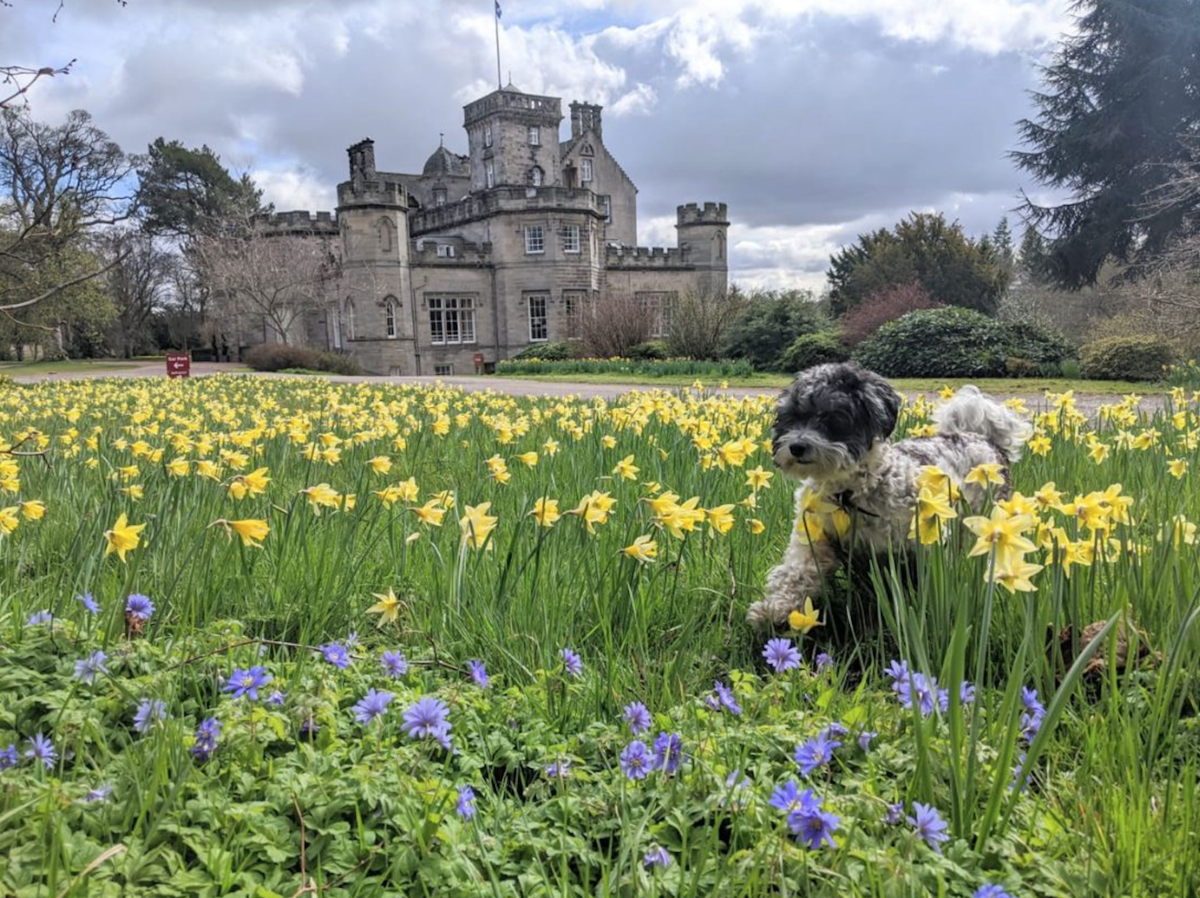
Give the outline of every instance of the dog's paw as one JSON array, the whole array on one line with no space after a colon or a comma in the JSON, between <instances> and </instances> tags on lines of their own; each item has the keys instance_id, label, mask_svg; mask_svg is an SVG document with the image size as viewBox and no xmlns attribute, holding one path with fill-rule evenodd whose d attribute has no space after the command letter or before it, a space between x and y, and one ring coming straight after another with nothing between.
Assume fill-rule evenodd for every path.
<instances>
[{"instance_id":1,"label":"dog's paw","mask_svg":"<svg viewBox=\"0 0 1200 898\"><path fill-rule=\"evenodd\" d=\"M774 628L780 626L786 622L792 608L791 603L781 602L777 599L768 597L752 604L747 613L747 621L754 627L760 629Z\"/></svg>"}]
</instances>

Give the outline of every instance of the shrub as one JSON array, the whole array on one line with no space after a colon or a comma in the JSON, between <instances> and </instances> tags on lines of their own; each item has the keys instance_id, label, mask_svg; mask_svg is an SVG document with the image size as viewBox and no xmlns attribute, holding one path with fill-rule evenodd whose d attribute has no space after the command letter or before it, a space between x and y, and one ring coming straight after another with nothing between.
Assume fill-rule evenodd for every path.
<instances>
[{"instance_id":1,"label":"shrub","mask_svg":"<svg viewBox=\"0 0 1200 898\"><path fill-rule=\"evenodd\" d=\"M1055 329L1027 320L1019 321L1001 322L1008 344L1008 355L1011 360L1023 360L1034 364L1039 369L1034 373L1054 375L1059 371L1062 362L1075 354L1073 348L1067 338Z\"/></svg>"},{"instance_id":2,"label":"shrub","mask_svg":"<svg viewBox=\"0 0 1200 898\"><path fill-rule=\"evenodd\" d=\"M1084 376L1092 379L1149 381L1161 379L1166 368L1177 361L1177 353L1169 343L1159 337L1143 335L1139 336L1109 337L1091 342L1081 348L1079 356L1081 369Z\"/></svg>"},{"instance_id":3,"label":"shrub","mask_svg":"<svg viewBox=\"0 0 1200 898\"><path fill-rule=\"evenodd\" d=\"M812 299L809 293L796 291L780 295L771 293L759 294L749 300L739 316L729 327L723 349L723 356L748 360L756 369L771 370L778 365L782 352L800 336L831 330L832 325L826 314Z\"/></svg>"},{"instance_id":4,"label":"shrub","mask_svg":"<svg viewBox=\"0 0 1200 898\"><path fill-rule=\"evenodd\" d=\"M702 289L685 291L672 301L668 342L669 357L678 358L711 359L718 358L728 330L744 309L746 298L735 285L727 290Z\"/></svg>"},{"instance_id":5,"label":"shrub","mask_svg":"<svg viewBox=\"0 0 1200 898\"><path fill-rule=\"evenodd\" d=\"M883 326L855 349L854 356L861 364L886 376L947 377L971 377L1004 376L1007 353L1003 325L979 313L954 306L939 309L915 311Z\"/></svg>"},{"instance_id":6,"label":"shrub","mask_svg":"<svg viewBox=\"0 0 1200 898\"><path fill-rule=\"evenodd\" d=\"M362 373L361 366L351 356L318 350L309 347L270 343L254 345L243 353L243 362L254 370L274 372L289 369L304 369L346 375L354 375Z\"/></svg>"},{"instance_id":7,"label":"shrub","mask_svg":"<svg viewBox=\"0 0 1200 898\"><path fill-rule=\"evenodd\" d=\"M753 367L744 360L720 360L607 358L603 359L571 359L560 361L526 360L511 359L498 362L497 373L501 375L551 375L566 376L584 374L615 375L619 376L632 375L650 377L680 376L708 378L746 377L753 374Z\"/></svg>"},{"instance_id":8,"label":"shrub","mask_svg":"<svg viewBox=\"0 0 1200 898\"><path fill-rule=\"evenodd\" d=\"M537 360L558 361L570 359L576 356L575 348L572 344L565 342L550 342L546 343L532 344L511 357L516 360Z\"/></svg>"},{"instance_id":9,"label":"shrub","mask_svg":"<svg viewBox=\"0 0 1200 898\"><path fill-rule=\"evenodd\" d=\"M935 301L918 281L891 287L874 293L860 305L850 310L840 321L843 340L848 346L855 346L871 335L881 326L910 312L925 309L937 308L942 305Z\"/></svg>"},{"instance_id":10,"label":"shrub","mask_svg":"<svg viewBox=\"0 0 1200 898\"><path fill-rule=\"evenodd\" d=\"M807 334L797 338L780 356L778 367L785 372L797 372L819 364L843 362L850 358L850 351L831 333L823 333Z\"/></svg>"},{"instance_id":11,"label":"shrub","mask_svg":"<svg viewBox=\"0 0 1200 898\"><path fill-rule=\"evenodd\" d=\"M627 356L632 359L643 360L664 360L670 357L667 342L662 340L651 340L636 345L630 348Z\"/></svg>"}]
</instances>

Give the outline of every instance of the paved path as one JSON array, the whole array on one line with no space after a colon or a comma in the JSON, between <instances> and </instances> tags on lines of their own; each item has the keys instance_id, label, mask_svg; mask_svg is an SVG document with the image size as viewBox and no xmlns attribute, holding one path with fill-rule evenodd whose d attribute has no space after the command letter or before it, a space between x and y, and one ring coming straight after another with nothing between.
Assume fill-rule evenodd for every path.
<instances>
[{"instance_id":1,"label":"paved path","mask_svg":"<svg viewBox=\"0 0 1200 898\"><path fill-rule=\"evenodd\" d=\"M515 396L545 396L556 397L577 396L587 399L597 398L612 399L633 391L656 389L654 387L614 384L558 382L489 376L453 376L449 377L411 376L327 375L331 382L351 383L364 382L404 385L426 385L439 384L458 387L470 391L492 390ZM14 380L25 383L110 377L117 378L164 377L164 361L106 370L49 372L14 376ZM221 373L246 374L270 378L286 378L291 375L264 373L257 374L238 364L194 362L191 367L193 376L208 376ZM1076 406L1091 417L1100 405L1117 401L1113 394L1086 394L1076 393ZM774 387L731 387L724 393L735 396L776 395L779 389ZM1046 402L1041 394L1018 393L1032 409L1044 406ZM1146 396L1141 405L1149 412L1161 407L1164 401L1162 396ZM668 385L665 389L680 389Z\"/></svg>"}]
</instances>

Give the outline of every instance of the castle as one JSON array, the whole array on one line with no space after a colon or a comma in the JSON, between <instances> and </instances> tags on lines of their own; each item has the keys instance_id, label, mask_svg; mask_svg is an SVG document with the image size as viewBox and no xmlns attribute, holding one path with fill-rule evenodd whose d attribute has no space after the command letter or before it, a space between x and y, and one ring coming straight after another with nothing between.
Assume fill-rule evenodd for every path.
<instances>
[{"instance_id":1,"label":"castle","mask_svg":"<svg viewBox=\"0 0 1200 898\"><path fill-rule=\"evenodd\" d=\"M724 203L687 204L677 208L677 247L637 246L636 186L604 145L600 105L571 102L569 139L560 140L561 98L526 94L509 84L463 107L469 153L459 156L440 144L417 175L377 170L374 143L368 138L349 148L349 179L337 186L337 213L284 212L259 221L264 231L326 238L340 261L338 278L328 288L323 310L306 314L288 340L349 353L370 373L444 376L481 371L535 343L577 339L582 315L601 310L606 297L621 294L636 297L652 337L666 336L673 298L688 291L724 290L727 284L727 209ZM256 329L265 341L275 339L266 326Z\"/></svg>"}]
</instances>

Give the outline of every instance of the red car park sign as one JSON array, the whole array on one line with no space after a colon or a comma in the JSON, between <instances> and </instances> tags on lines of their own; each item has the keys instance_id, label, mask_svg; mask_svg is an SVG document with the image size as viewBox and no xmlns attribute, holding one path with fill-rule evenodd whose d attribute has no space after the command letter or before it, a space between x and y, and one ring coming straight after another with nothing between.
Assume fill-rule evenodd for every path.
<instances>
[{"instance_id":1,"label":"red car park sign","mask_svg":"<svg viewBox=\"0 0 1200 898\"><path fill-rule=\"evenodd\" d=\"M190 376L190 356L186 353L168 353L166 357L167 374L169 378L186 377Z\"/></svg>"}]
</instances>

